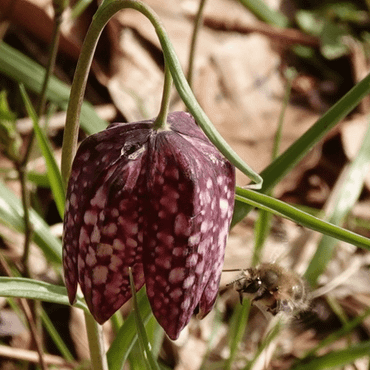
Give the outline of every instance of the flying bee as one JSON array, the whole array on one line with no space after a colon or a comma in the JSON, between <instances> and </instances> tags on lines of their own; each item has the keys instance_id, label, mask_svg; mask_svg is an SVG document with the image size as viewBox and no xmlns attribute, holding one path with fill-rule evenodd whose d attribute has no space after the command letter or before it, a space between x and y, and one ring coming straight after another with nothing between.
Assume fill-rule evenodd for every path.
<instances>
[{"instance_id":1,"label":"flying bee","mask_svg":"<svg viewBox=\"0 0 370 370\"><path fill-rule=\"evenodd\" d=\"M235 290L239 293L241 304L244 294L250 297L252 304L257 304L259 308L262 308L273 315L283 312L289 316L294 315L300 312L305 311L309 308L309 301L307 284L300 276L293 272L285 269L275 263L264 263L256 267L252 267L245 270L241 270L241 275L235 280L226 286L234 285Z\"/></svg>"}]
</instances>

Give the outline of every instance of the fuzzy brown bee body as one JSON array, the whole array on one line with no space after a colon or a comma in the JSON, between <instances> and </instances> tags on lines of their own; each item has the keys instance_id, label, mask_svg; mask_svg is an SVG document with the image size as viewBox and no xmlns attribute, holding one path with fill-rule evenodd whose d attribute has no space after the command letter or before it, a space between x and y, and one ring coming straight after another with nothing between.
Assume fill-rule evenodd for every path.
<instances>
[{"instance_id":1,"label":"fuzzy brown bee body","mask_svg":"<svg viewBox=\"0 0 370 370\"><path fill-rule=\"evenodd\" d=\"M283 312L289 315L293 315L299 312L307 310L309 306L308 291L306 282L298 275L291 271L289 271L274 263L264 263L256 267L254 267L243 270L238 278L228 285L233 285L235 289L239 294L242 303L243 295L249 296L252 300L252 304L258 303L258 307L262 307L267 311L274 315Z\"/></svg>"}]
</instances>

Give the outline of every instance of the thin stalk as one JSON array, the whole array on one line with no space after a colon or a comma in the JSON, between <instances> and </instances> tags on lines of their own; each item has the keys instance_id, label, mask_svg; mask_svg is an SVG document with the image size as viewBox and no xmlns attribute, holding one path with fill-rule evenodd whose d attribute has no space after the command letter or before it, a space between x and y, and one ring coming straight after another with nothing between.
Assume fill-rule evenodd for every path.
<instances>
[{"instance_id":1,"label":"thin stalk","mask_svg":"<svg viewBox=\"0 0 370 370\"><path fill-rule=\"evenodd\" d=\"M33 130L32 130L26 150L24 155L17 167L21 184L22 192L22 201L24 213L24 222L25 226L24 235L25 235L22 261L24 268L25 276L29 278L30 274L28 263L30 244L32 239L33 229L29 218L30 198L29 190L27 186L27 165L32 149L35 135ZM41 117L45 111L47 89L50 77L54 69L59 42L62 17L64 9L55 7L55 13L53 31L49 56L41 92L39 96L37 111L37 116Z\"/></svg>"},{"instance_id":2,"label":"thin stalk","mask_svg":"<svg viewBox=\"0 0 370 370\"><path fill-rule=\"evenodd\" d=\"M21 198L23 211L24 229L24 240L22 260L22 272L24 277L30 277L30 272L28 262L29 258L30 246L31 241L33 232L33 228L32 224L30 220L30 193L27 184L27 171L25 167L21 164L16 164L17 169L20 183L21 187Z\"/></svg>"},{"instance_id":3,"label":"thin stalk","mask_svg":"<svg viewBox=\"0 0 370 370\"><path fill-rule=\"evenodd\" d=\"M195 53L196 51L197 37L199 33L200 27L202 25L203 21L203 12L206 1L207 0L200 0L199 2L199 6L198 11L195 18L194 23L193 31L192 35L189 55L187 80L189 84L190 87L192 87L193 74L194 66Z\"/></svg>"},{"instance_id":4,"label":"thin stalk","mask_svg":"<svg viewBox=\"0 0 370 370\"><path fill-rule=\"evenodd\" d=\"M91 0L81 0L77 2L72 9L71 14L71 18L74 19L75 19L81 15L90 4L93 1Z\"/></svg>"},{"instance_id":5,"label":"thin stalk","mask_svg":"<svg viewBox=\"0 0 370 370\"><path fill-rule=\"evenodd\" d=\"M133 303L134 314L135 320L141 352L144 358L143 359L145 364L149 370L160 370L159 366L156 360L152 351L151 345L148 338L143 321L141 317L136 294L136 289L135 287L131 269L129 266L129 277Z\"/></svg>"},{"instance_id":6,"label":"thin stalk","mask_svg":"<svg viewBox=\"0 0 370 370\"><path fill-rule=\"evenodd\" d=\"M27 183L27 165L32 149L35 135L33 130L30 135L28 144L23 158L19 158L19 163L16 164L21 185L22 202L24 214L24 243L22 260L24 276L30 277L29 260L30 246L33 234L33 226L30 220L30 215L29 211L30 207L30 192ZM58 48L61 22L64 8L54 7L55 12L53 34L51 44L51 48L44 78L42 89L39 97L37 113L38 117L42 115L45 109L46 101L46 93L49 80L55 65L56 56ZM42 331L42 327L38 312L40 309L40 302L32 302L30 304L33 320L34 327L30 326L31 331L34 330L38 332L39 336L34 337L34 344L40 354L40 363L44 370L46 366L42 358L42 340L40 339Z\"/></svg>"},{"instance_id":7,"label":"thin stalk","mask_svg":"<svg viewBox=\"0 0 370 370\"><path fill-rule=\"evenodd\" d=\"M231 370L234 363L239 350L240 344L243 338L246 329L250 311L251 306L250 299L244 300L242 305L236 307L234 311L230 325L229 336L229 342L228 346L230 351L229 356L226 360L224 366L224 370Z\"/></svg>"},{"instance_id":8,"label":"thin stalk","mask_svg":"<svg viewBox=\"0 0 370 370\"><path fill-rule=\"evenodd\" d=\"M39 118L44 114L46 103L47 98L47 94L46 94L49 81L54 69L58 49L60 34L63 13L56 12L55 14L54 21L50 51L42 87L39 97L36 113ZM34 130L31 133L29 142L23 159L21 164L27 164L32 149L34 137Z\"/></svg>"},{"instance_id":9,"label":"thin stalk","mask_svg":"<svg viewBox=\"0 0 370 370\"><path fill-rule=\"evenodd\" d=\"M292 86L293 81L297 73L294 68L287 68L285 74L287 81L283 102L281 110L278 121L278 127L276 133L275 132L274 144L272 152L272 162L278 157L280 144L281 142L282 131L286 110L288 106L290 98Z\"/></svg>"},{"instance_id":10,"label":"thin stalk","mask_svg":"<svg viewBox=\"0 0 370 370\"><path fill-rule=\"evenodd\" d=\"M275 135L273 143L274 143L271 158L273 162L278 156L281 140L283 126L286 110L288 106L291 93L292 84L294 79L296 75L296 71L292 68L288 68L285 72L287 82L284 96L281 110L278 121L278 126ZM265 211L260 210L255 229L255 243L252 260L252 267L259 263L264 243L270 231L271 225L271 214ZM265 194L270 196L272 193L272 189Z\"/></svg>"},{"instance_id":11,"label":"thin stalk","mask_svg":"<svg viewBox=\"0 0 370 370\"><path fill-rule=\"evenodd\" d=\"M64 359L69 362L72 363L74 362L74 358L55 327L49 317L44 310L42 310L41 317L44 326L47 331L55 344L59 350Z\"/></svg>"},{"instance_id":12,"label":"thin stalk","mask_svg":"<svg viewBox=\"0 0 370 370\"><path fill-rule=\"evenodd\" d=\"M91 362L91 366L92 370L108 370L108 366L104 346L102 331L102 327L98 324L90 313L84 311L85 319L85 323L87 331Z\"/></svg>"},{"instance_id":13,"label":"thin stalk","mask_svg":"<svg viewBox=\"0 0 370 370\"><path fill-rule=\"evenodd\" d=\"M34 320L34 316L31 310L30 306L28 302L25 298L20 298L19 303L24 314L26 318L31 334L32 339L35 345L35 347L39 357L39 364L42 370L47 370L48 368L44 359L43 347L39 333L41 332L37 328L36 324ZM12 277L13 274L7 262L4 257L0 253L0 264L2 268L7 276Z\"/></svg>"},{"instance_id":14,"label":"thin stalk","mask_svg":"<svg viewBox=\"0 0 370 370\"><path fill-rule=\"evenodd\" d=\"M155 121L154 122L153 127L156 131L160 129L165 130L167 127L167 119L169 108L171 92L172 84L172 77L169 69L167 65L165 63L164 84L161 104L160 111Z\"/></svg>"}]
</instances>

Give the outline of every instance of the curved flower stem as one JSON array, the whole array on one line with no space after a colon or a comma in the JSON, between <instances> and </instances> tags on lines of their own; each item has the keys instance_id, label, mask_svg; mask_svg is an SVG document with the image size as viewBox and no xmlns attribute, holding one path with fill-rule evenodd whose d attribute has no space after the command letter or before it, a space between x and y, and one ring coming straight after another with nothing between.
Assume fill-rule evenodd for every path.
<instances>
[{"instance_id":1,"label":"curved flower stem","mask_svg":"<svg viewBox=\"0 0 370 370\"><path fill-rule=\"evenodd\" d=\"M167 126L167 119L169 107L171 93L172 81L172 77L169 69L167 64L165 64L164 86L162 98L160 111L155 121L154 122L153 128L156 130L161 129L165 130Z\"/></svg>"},{"instance_id":2,"label":"curved flower stem","mask_svg":"<svg viewBox=\"0 0 370 370\"><path fill-rule=\"evenodd\" d=\"M131 8L140 12L150 20L154 27L161 44L166 62L171 73L176 87L179 94L189 110L205 133L211 141L229 161L233 164L257 184L249 186L252 188L260 188L262 184L262 178L256 173L238 156L217 131L198 103L183 73L179 60L159 18L146 4L133 0L106 0L96 13L85 38L81 53L76 69L74 80L72 85L63 142L62 155L62 175L65 187L69 176L73 157L77 147L77 143L78 125L82 102L87 80L88 74L99 37L106 24L112 16L120 10L127 8Z\"/></svg>"}]
</instances>

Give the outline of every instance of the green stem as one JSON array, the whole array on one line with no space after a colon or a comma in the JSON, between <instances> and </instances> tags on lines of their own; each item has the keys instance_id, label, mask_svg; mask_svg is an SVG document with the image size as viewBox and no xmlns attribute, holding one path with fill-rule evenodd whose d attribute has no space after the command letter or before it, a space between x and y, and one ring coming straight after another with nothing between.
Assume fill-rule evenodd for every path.
<instances>
[{"instance_id":1,"label":"green stem","mask_svg":"<svg viewBox=\"0 0 370 370\"><path fill-rule=\"evenodd\" d=\"M133 0L106 0L96 13L87 33L82 47L80 57L76 69L74 80L72 85L68 109L62 149L62 175L65 187L69 177L72 161L76 151L77 145L78 125L83 97L85 91L88 74L99 37L104 27L111 17L120 10L127 8L131 8L140 12L148 18L154 27L161 44L166 63L170 69L177 91L189 110L205 133L211 141L221 152L225 157L245 174L258 184L250 186L259 189L262 183L262 178L257 174L237 155L216 130L196 100L188 83L182 71L181 66L173 47L158 16L146 4Z\"/></svg>"},{"instance_id":2,"label":"green stem","mask_svg":"<svg viewBox=\"0 0 370 370\"><path fill-rule=\"evenodd\" d=\"M203 21L203 12L206 1L207 0L200 0L197 14L195 18L193 31L190 48L188 64L188 71L187 78L190 88L192 85L193 73L193 69L197 41L197 37L199 33L200 26L202 25Z\"/></svg>"},{"instance_id":3,"label":"green stem","mask_svg":"<svg viewBox=\"0 0 370 370\"><path fill-rule=\"evenodd\" d=\"M91 366L92 370L108 370L107 358L105 353L103 339L102 331L102 327L98 324L90 313L84 311L85 319L85 323L87 331L88 339L91 361Z\"/></svg>"},{"instance_id":4,"label":"green stem","mask_svg":"<svg viewBox=\"0 0 370 370\"><path fill-rule=\"evenodd\" d=\"M153 128L156 130L162 129L166 129L167 125L167 119L169 108L171 92L172 84L172 77L169 69L167 65L165 63L164 85L161 104L160 111L155 121L154 120Z\"/></svg>"},{"instance_id":5,"label":"green stem","mask_svg":"<svg viewBox=\"0 0 370 370\"><path fill-rule=\"evenodd\" d=\"M75 19L81 15L90 4L93 1L91 0L79 0L73 7L71 13L71 19Z\"/></svg>"}]
</instances>

